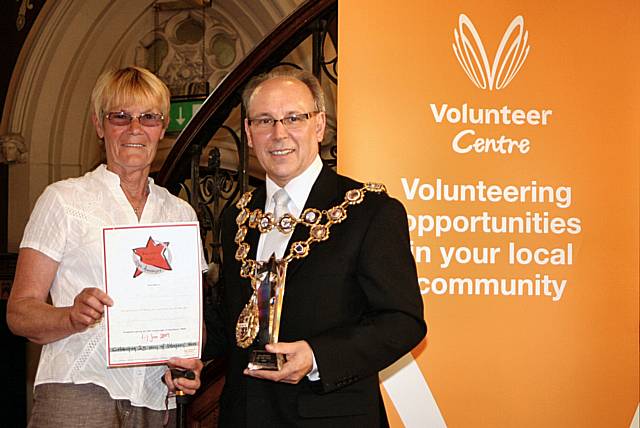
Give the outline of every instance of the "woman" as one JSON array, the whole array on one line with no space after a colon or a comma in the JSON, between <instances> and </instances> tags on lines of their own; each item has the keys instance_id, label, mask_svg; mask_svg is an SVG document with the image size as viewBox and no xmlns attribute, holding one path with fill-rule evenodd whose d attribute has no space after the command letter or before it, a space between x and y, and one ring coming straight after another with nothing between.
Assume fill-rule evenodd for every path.
<instances>
[{"instance_id":1,"label":"woman","mask_svg":"<svg viewBox=\"0 0 640 428\"><path fill-rule=\"evenodd\" d=\"M177 388L192 395L199 386L200 360L170 359L171 367L193 370L197 375L195 381L183 378L173 380L164 366L106 368L104 308L115 303L102 289L103 278L101 236L101 227L105 225L193 221L197 218L190 205L155 184L148 176L158 145L168 124L170 95L167 86L149 71L141 68L130 67L103 74L98 80L92 94L92 120L98 135L105 143L107 163L81 177L60 181L47 187L36 203L23 236L14 283L8 304L7 319L11 331L43 346L35 382L34 399L30 426L134 426L162 426L166 415L174 419L174 411L166 413L167 387L160 382L163 375L170 390ZM52 305L47 299L50 293Z\"/></svg>"}]
</instances>

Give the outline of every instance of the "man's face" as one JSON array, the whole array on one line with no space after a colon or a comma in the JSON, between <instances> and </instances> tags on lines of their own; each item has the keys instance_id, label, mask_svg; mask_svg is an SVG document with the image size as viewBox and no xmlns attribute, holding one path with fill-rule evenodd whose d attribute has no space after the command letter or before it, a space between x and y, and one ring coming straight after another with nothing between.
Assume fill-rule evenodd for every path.
<instances>
[{"instance_id":1,"label":"man's face","mask_svg":"<svg viewBox=\"0 0 640 428\"><path fill-rule=\"evenodd\" d=\"M289 181L302 173L314 160L318 152L318 144L323 138L326 121L325 113L321 112L312 116L298 129L288 129L280 122L276 122L274 126L263 129L259 129L245 121L245 127L249 145L254 151L260 163L270 178L281 187L285 186ZM295 79L279 77L267 81L258 86L251 96L247 114L249 119L269 118L280 119L293 115L315 112L314 102L311 92L305 84Z\"/></svg>"}]
</instances>

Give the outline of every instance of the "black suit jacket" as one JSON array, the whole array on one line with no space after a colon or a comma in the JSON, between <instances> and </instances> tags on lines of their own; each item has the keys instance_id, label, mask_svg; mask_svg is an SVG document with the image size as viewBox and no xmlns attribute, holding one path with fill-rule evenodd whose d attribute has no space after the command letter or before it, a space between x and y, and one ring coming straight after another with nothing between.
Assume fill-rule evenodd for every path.
<instances>
[{"instance_id":1,"label":"black suit jacket","mask_svg":"<svg viewBox=\"0 0 640 428\"><path fill-rule=\"evenodd\" d=\"M220 426L248 427L265 426L386 426L387 422L379 387L378 373L415 347L426 334L422 301L418 286L416 268L410 249L406 212L400 202L384 194L367 192L363 203L348 207L348 219L331 227L329 240L312 244L308 257L293 260L288 267L279 342L306 340L312 347L321 379L313 383L305 377L297 386L254 379L241 374L247 366L249 351L235 345L235 327L238 316L252 293L250 281L239 276L240 264L234 258L237 208L229 211L223 218L222 238L223 252L223 303L207 311L207 342L205 356L227 355L229 365L221 403ZM328 209L342 202L346 191L362 185L324 166L310 193L305 208ZM266 191L263 187L255 190L249 209L264 208ZM258 230L250 229L245 241L251 246L250 258L255 259L259 235ZM307 239L309 231L307 227L297 226L289 242Z\"/></svg>"}]
</instances>

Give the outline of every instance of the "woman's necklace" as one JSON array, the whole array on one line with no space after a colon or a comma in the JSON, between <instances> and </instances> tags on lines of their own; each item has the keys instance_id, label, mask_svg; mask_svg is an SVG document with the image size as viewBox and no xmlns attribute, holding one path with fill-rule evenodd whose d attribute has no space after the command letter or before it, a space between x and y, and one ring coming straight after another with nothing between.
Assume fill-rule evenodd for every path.
<instances>
[{"instance_id":1,"label":"woman's necklace","mask_svg":"<svg viewBox=\"0 0 640 428\"><path fill-rule=\"evenodd\" d=\"M140 202L136 203L134 202L133 198L129 196L127 192L123 190L124 194L134 211L134 212L139 219L142 213L142 212L145 205L150 191L148 185L145 188L143 195Z\"/></svg>"},{"instance_id":2,"label":"woman's necklace","mask_svg":"<svg viewBox=\"0 0 640 428\"><path fill-rule=\"evenodd\" d=\"M363 187L346 191L343 202L329 209L320 211L314 208L308 208L303 211L301 217L297 218L288 213L276 220L272 213L265 213L260 209L250 211L247 207L252 198L252 192L245 192L235 206L240 210L236 218L238 229L234 241L239 245L235 254L235 259L241 262L240 275L244 278L250 278L253 291L252 295L238 317L236 328L236 340L239 347L246 348L253 342L258 332L259 321L257 299L257 285L259 281L257 273L261 263L247 257L250 251L250 245L244 241L248 231L247 227L256 228L262 233L267 233L276 227L282 234L290 234L299 223L309 227L309 236L306 240L293 242L290 246L288 253L279 262L285 268L291 260L306 257L309 253L311 244L327 240L332 226L343 221L347 218L347 210L349 206L361 204L367 191L379 193L386 192L385 185L378 183L366 183Z\"/></svg>"}]
</instances>

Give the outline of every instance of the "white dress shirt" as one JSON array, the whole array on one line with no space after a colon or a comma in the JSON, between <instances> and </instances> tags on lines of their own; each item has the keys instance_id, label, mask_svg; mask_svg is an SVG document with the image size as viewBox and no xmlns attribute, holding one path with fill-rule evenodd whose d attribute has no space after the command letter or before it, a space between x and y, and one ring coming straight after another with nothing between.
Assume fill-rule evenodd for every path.
<instances>
[{"instance_id":1,"label":"white dress shirt","mask_svg":"<svg viewBox=\"0 0 640 428\"><path fill-rule=\"evenodd\" d=\"M300 216L305 205L312 187L319 175L322 169L322 161L318 155L313 162L303 173L289 181L284 187L290 199L288 205L288 212L296 218ZM267 176L266 179L266 203L264 208L264 212L274 212L274 205L273 196L280 188L276 183ZM257 251L256 253L259 261L265 261L271 256L262 254L266 234L261 234L259 240ZM280 259L288 248L288 243L283 243L282 247L275 253Z\"/></svg>"},{"instance_id":2,"label":"white dress shirt","mask_svg":"<svg viewBox=\"0 0 640 428\"><path fill-rule=\"evenodd\" d=\"M321 171L323 164L318 154L313 162L303 173L289 181L284 188L287 192L290 198L288 205L288 209L290 214L298 218L301 214L311 190ZM266 202L264 212L274 212L274 206L273 195L281 188L267 176L266 179ZM259 261L264 261L268 259L270 255L262 254L266 233L260 235L257 251L256 253ZM306 376L312 381L316 381L320 379L319 373L314 355L313 356L312 369ZM276 255L280 258L288 251L289 242L284 242L280 248L276 251Z\"/></svg>"}]
</instances>

